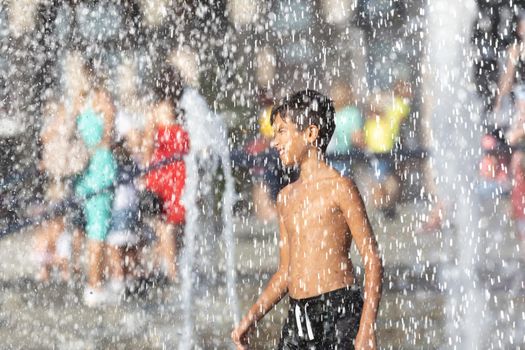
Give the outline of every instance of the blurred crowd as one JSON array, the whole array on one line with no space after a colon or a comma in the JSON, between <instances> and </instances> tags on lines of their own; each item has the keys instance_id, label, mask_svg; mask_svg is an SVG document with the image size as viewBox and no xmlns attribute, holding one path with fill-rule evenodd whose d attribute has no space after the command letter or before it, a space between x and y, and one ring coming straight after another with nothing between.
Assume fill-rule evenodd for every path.
<instances>
[{"instance_id":1,"label":"blurred crowd","mask_svg":"<svg viewBox=\"0 0 525 350\"><path fill-rule=\"evenodd\" d=\"M84 303L91 305L118 301L137 286L138 281L153 278L172 283L177 279L177 249L180 244L185 218L185 207L180 203L186 177L184 157L188 154L191 142L184 128L184 112L178 104L185 87L177 69L169 63L159 69L150 92L141 91L130 77L131 62L123 62L119 69L113 91L108 90L109 73L97 60L84 60L79 52L70 52L64 62L64 91L49 89L43 107L43 122L40 135L41 153L38 167L45 179L45 220L36 232L35 255L39 265L38 281L47 282L57 278L67 281L83 281L82 270L87 272ZM357 104L352 88L346 81L333 82L330 93L336 106L336 130L327 151L327 159L343 176L352 176L356 160L369 166L374 205L388 217L393 217L400 192L400 180L396 171L395 152L399 148L401 123L409 116L412 97L411 85L404 81L397 81L391 91L379 91L371 96L363 108ZM260 92L260 111L256 135L237 152L232 152L233 161L241 159L251 174L253 211L257 218L268 222L276 220L275 203L278 191L297 176L295 169L283 169L271 144L273 130L269 120L274 97L269 89Z\"/></svg>"},{"instance_id":2,"label":"blurred crowd","mask_svg":"<svg viewBox=\"0 0 525 350\"><path fill-rule=\"evenodd\" d=\"M510 205L509 216L512 220L515 236L523 250L525 246L525 164L524 160L525 122L525 44L525 11L522 4L517 4L511 12L500 11L498 7L506 7L506 3L494 3L478 2L480 12L474 23L472 39L476 52L473 58L474 67L473 74L481 109L478 116L482 133L479 142L480 153L477 178L471 180L481 212L481 218L496 212L495 208L502 198L509 199ZM452 203L446 203L438 195L432 180L437 178L427 166L426 175L427 191L433 204L422 230L431 232L451 225Z\"/></svg>"},{"instance_id":3,"label":"blurred crowd","mask_svg":"<svg viewBox=\"0 0 525 350\"><path fill-rule=\"evenodd\" d=\"M88 306L120 300L144 278L161 278L172 284L177 278L177 253L184 230L185 209L181 199L187 174L184 159L191 147L191 140L184 128L184 112L178 104L185 87L179 72L170 62L158 68L154 83L145 92L132 77L133 62L124 61L112 75L97 60L85 60L79 52L70 52L65 60L63 83L64 89L47 90L40 136L41 154L38 167L46 180L46 219L36 233L35 253L39 266L38 279L45 282L55 278L82 281L81 270L87 272L84 300ZM348 81L334 80L327 91L336 106L336 129L327 150L327 162L344 176L359 176L367 190L367 202L386 219L395 219L403 187L403 160L410 157L403 145L403 125L412 119L414 92L411 83L398 79L388 89L375 91L360 99ZM523 150L525 114L523 91L525 50L521 40L525 35L525 16L520 16L517 23L517 40L507 48L507 67L501 75L493 109L494 113L500 113L505 98L509 96L513 105L507 121L497 124L484 123L485 133L481 140L479 193L482 199L509 195L517 237L525 243L525 159ZM270 123L270 115L277 96L269 89L259 89L259 113L254 134L231 152L233 163L247 168L251 178L250 210L259 221L276 222L275 202L279 191L297 177L297 169L283 169L278 154L272 147L273 129ZM442 228L446 221L447 209L432 190L432 176L427 174L426 190L432 206L421 227L423 233ZM108 89L108 76L116 77L112 91ZM415 158L425 158L423 153Z\"/></svg>"},{"instance_id":4,"label":"blurred crowd","mask_svg":"<svg viewBox=\"0 0 525 350\"><path fill-rule=\"evenodd\" d=\"M489 194L493 197L499 197L503 194L510 194L511 208L511 216L514 220L515 233L521 245L521 249L525 247L525 155L524 151L525 133L525 63L524 59L525 53L525 10L521 9L516 16L515 40L508 45L504 56L506 60L504 67L499 77L498 88L495 95L494 102L491 106L496 117L496 122L488 126L487 134L482 137L481 144L484 154L480 166L480 173L483 180L482 186L485 195ZM503 113L503 106L506 99L508 106L507 113Z\"/></svg>"},{"instance_id":5,"label":"blurred crowd","mask_svg":"<svg viewBox=\"0 0 525 350\"><path fill-rule=\"evenodd\" d=\"M43 113L43 123L40 136L41 150L39 168L46 179L45 204L51 211L46 212L47 219L37 231L35 252L40 268L37 278L44 282L49 281L54 270L59 270L61 279L80 278L81 266L84 256L87 266L87 285L83 294L86 305L95 305L113 300L118 301L136 280L150 274L162 276L170 282L176 281L176 263L177 239L184 223L185 210L180 201L186 175L183 157L189 151L189 138L181 123L182 115L177 103L183 91L182 81L176 70L168 64L159 68L152 91L141 95L129 75L130 65L123 64L120 68L117 94L108 92L108 72L95 60L85 61L78 52L72 52L66 59L64 72L65 92L48 91ZM150 261L145 261L142 247L151 246Z\"/></svg>"}]
</instances>

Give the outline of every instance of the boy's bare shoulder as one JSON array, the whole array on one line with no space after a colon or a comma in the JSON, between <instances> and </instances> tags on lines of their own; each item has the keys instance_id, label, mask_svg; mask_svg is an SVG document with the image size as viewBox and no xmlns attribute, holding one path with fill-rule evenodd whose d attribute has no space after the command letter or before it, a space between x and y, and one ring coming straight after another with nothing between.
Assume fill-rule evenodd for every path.
<instances>
[{"instance_id":1,"label":"boy's bare shoulder","mask_svg":"<svg viewBox=\"0 0 525 350\"><path fill-rule=\"evenodd\" d=\"M353 179L349 177L342 176L340 175L337 179L337 185L349 190L353 190L357 188L357 187Z\"/></svg>"},{"instance_id":2,"label":"boy's bare shoulder","mask_svg":"<svg viewBox=\"0 0 525 350\"><path fill-rule=\"evenodd\" d=\"M278 209L283 207L286 203L294 186L294 183L290 183L280 190L277 196L276 204L277 204Z\"/></svg>"},{"instance_id":3,"label":"boy's bare shoulder","mask_svg":"<svg viewBox=\"0 0 525 350\"><path fill-rule=\"evenodd\" d=\"M348 177L343 176L339 175L338 177L334 178L334 182L332 183L334 188L332 192L339 201L339 199L350 200L360 200L361 196L357 186L354 181L354 180Z\"/></svg>"},{"instance_id":4,"label":"boy's bare shoulder","mask_svg":"<svg viewBox=\"0 0 525 350\"><path fill-rule=\"evenodd\" d=\"M337 171L331 168L327 171L325 178L325 180L328 180L330 185L334 187L338 190L346 190L350 191L355 188L356 188L355 182L350 178L345 176L343 176Z\"/></svg>"}]
</instances>

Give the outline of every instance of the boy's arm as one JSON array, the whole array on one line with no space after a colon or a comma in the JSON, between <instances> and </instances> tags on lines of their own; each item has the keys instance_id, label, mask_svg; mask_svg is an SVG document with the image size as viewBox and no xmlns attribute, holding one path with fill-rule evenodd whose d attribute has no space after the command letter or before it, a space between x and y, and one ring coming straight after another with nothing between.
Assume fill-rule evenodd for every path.
<instances>
[{"instance_id":1,"label":"boy's arm","mask_svg":"<svg viewBox=\"0 0 525 350\"><path fill-rule=\"evenodd\" d=\"M271 310L273 306L279 302L288 292L289 256L289 239L281 216L279 215L280 243L279 241L280 253L280 258L279 267L277 271L271 278L268 284L255 303L244 317L236 328L232 333L232 337L238 348L242 348L246 334L251 327L267 313ZM278 200L278 210L281 214L279 199Z\"/></svg>"},{"instance_id":2,"label":"boy's arm","mask_svg":"<svg viewBox=\"0 0 525 350\"><path fill-rule=\"evenodd\" d=\"M382 289L382 276L383 272L382 263L379 253L377 243L367 216L365 207L361 196L355 184L349 179L344 179L343 187L345 191L338 191L338 196L339 206L344 216L349 227L354 241L363 261L365 271L364 294L364 304L358 334L356 338L356 349L366 348L375 349L376 345L374 328Z\"/></svg>"}]
</instances>

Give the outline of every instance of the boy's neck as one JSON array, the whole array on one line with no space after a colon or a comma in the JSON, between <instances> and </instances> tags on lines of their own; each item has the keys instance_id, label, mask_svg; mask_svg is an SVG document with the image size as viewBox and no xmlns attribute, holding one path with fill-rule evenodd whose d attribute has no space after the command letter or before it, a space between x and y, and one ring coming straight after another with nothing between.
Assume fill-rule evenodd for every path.
<instances>
[{"instance_id":1,"label":"boy's neck","mask_svg":"<svg viewBox=\"0 0 525 350\"><path fill-rule=\"evenodd\" d=\"M324 155L316 148L312 147L306 153L306 155L300 164L300 173L299 178L302 182L306 182L310 180L314 179L317 174L322 166L325 165L324 159Z\"/></svg>"}]
</instances>

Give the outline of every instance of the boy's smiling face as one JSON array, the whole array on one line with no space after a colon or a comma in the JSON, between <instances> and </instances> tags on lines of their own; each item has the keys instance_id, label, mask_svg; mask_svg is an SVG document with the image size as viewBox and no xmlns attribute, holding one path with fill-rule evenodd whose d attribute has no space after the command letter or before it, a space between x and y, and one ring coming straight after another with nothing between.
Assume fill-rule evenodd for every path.
<instances>
[{"instance_id":1,"label":"boy's smiling face","mask_svg":"<svg viewBox=\"0 0 525 350\"><path fill-rule=\"evenodd\" d=\"M284 166L290 166L297 165L303 157L308 148L309 142L307 132L308 128L304 131L299 130L295 124L287 118L282 118L281 114L277 114L273 123L273 128L274 134L273 145L279 153L279 156Z\"/></svg>"}]
</instances>

